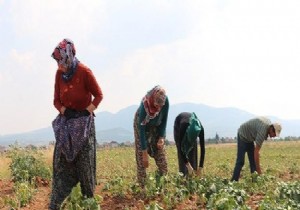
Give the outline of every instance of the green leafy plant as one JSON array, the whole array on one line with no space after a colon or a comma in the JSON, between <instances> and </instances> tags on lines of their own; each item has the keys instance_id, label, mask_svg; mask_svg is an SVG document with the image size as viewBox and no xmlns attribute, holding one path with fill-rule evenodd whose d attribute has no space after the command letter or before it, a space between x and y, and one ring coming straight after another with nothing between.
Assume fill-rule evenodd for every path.
<instances>
[{"instance_id":1,"label":"green leafy plant","mask_svg":"<svg viewBox=\"0 0 300 210\"><path fill-rule=\"evenodd\" d=\"M151 202L150 205L146 206L145 209L148 210L163 210L163 206L162 208L158 203L154 202Z\"/></svg>"},{"instance_id":2,"label":"green leafy plant","mask_svg":"<svg viewBox=\"0 0 300 210\"><path fill-rule=\"evenodd\" d=\"M291 183L284 182L280 182L277 189L279 192L279 198L282 199L288 199L292 200L296 203L300 204L300 181L297 181L293 182L289 182Z\"/></svg>"},{"instance_id":3,"label":"green leafy plant","mask_svg":"<svg viewBox=\"0 0 300 210\"><path fill-rule=\"evenodd\" d=\"M8 155L11 159L11 162L9 166L11 171L12 179L14 182L14 188L15 196L11 198L7 198L5 202L13 209L18 208L25 206L30 202L34 195L36 191L36 183L35 183L37 176L46 179L50 179L51 174L49 169L43 161L42 155L35 150L31 151L25 150L20 147L16 144L11 146L10 145L11 149Z\"/></svg>"},{"instance_id":4,"label":"green leafy plant","mask_svg":"<svg viewBox=\"0 0 300 210\"><path fill-rule=\"evenodd\" d=\"M80 183L78 183L72 190L71 194L66 198L62 205L61 209L74 210L100 210L100 202L102 201L102 197L98 195L95 195L94 198L87 198L83 196L81 190Z\"/></svg>"},{"instance_id":5,"label":"green leafy plant","mask_svg":"<svg viewBox=\"0 0 300 210\"><path fill-rule=\"evenodd\" d=\"M21 148L17 145L13 145L8 155L11 159L10 168L12 177L15 182L22 182L27 181L32 182L34 181L36 177L40 177L44 179L50 179L51 175L50 168L46 166L45 162L43 160L42 154L37 152L38 151L31 151L25 150Z\"/></svg>"},{"instance_id":6,"label":"green leafy plant","mask_svg":"<svg viewBox=\"0 0 300 210\"><path fill-rule=\"evenodd\" d=\"M20 207L26 206L31 200L36 191L34 187L28 182L18 182L14 184L14 189L16 193L16 198L18 202Z\"/></svg>"},{"instance_id":7,"label":"green leafy plant","mask_svg":"<svg viewBox=\"0 0 300 210\"><path fill-rule=\"evenodd\" d=\"M103 189L103 191L109 191L114 195L124 197L126 193L124 179L121 177L117 177L113 179L108 181L105 185Z\"/></svg>"}]
</instances>

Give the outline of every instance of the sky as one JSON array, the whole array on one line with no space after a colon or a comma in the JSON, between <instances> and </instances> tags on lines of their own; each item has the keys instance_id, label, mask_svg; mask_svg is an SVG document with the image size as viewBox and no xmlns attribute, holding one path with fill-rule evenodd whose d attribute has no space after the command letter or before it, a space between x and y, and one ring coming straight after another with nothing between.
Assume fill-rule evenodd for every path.
<instances>
[{"instance_id":1,"label":"sky","mask_svg":"<svg viewBox=\"0 0 300 210\"><path fill-rule=\"evenodd\" d=\"M165 88L171 105L185 102L208 105L215 107L234 107L258 115L276 116L282 119L300 119L299 101L300 51L300 1L296 0L164 0L88 0L84 1L74 0L53 0L49 1L29 0L0 0L0 135L26 132L50 126L58 111L53 107L54 81L57 64L50 56L56 45L64 38L73 39L77 52L77 58L92 70L104 94L104 99L95 112L107 111L115 113L131 105L138 105L145 93L157 84Z\"/></svg>"}]
</instances>

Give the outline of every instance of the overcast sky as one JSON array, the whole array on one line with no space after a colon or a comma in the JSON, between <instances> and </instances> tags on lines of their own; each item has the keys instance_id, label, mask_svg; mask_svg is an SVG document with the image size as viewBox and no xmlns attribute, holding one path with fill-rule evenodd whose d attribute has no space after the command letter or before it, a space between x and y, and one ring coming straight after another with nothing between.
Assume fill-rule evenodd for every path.
<instances>
[{"instance_id":1,"label":"overcast sky","mask_svg":"<svg viewBox=\"0 0 300 210\"><path fill-rule=\"evenodd\" d=\"M216 107L235 107L257 115L270 115L285 119L300 119L299 101L300 49L300 0L294 0L227 0L145 0L141 1L135 0L63 0L40 1L36 0L0 0L0 135L29 131L50 126L58 111L53 107L54 78L56 70L56 63L50 56L55 46L64 38L73 39L77 52L77 58L92 69L104 93L104 99L96 111L116 112L131 105L137 105L145 93L158 83L165 88L171 104L186 102L209 105Z\"/></svg>"}]
</instances>

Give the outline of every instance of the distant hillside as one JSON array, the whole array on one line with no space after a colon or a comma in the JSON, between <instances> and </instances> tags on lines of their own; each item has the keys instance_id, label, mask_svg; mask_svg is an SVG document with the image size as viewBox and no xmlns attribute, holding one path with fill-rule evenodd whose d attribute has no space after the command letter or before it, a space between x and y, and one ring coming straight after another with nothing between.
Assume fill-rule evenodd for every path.
<instances>
[{"instance_id":1,"label":"distant hillside","mask_svg":"<svg viewBox=\"0 0 300 210\"><path fill-rule=\"evenodd\" d=\"M31 144L40 146L42 145L46 145L51 141L53 141L54 137L53 130L52 132L52 127L48 127L46 128L40 129L29 132L23 133L12 134L8 135L0 136L0 145L8 146L8 145L12 144L17 141L20 145L27 145Z\"/></svg>"},{"instance_id":2,"label":"distant hillside","mask_svg":"<svg viewBox=\"0 0 300 210\"><path fill-rule=\"evenodd\" d=\"M167 135L168 139L173 140L173 127L174 121L177 115L181 112L190 112L194 111L198 117L201 121L205 129L206 137L215 137L217 132L220 136L233 137L236 135L236 131L240 124L242 122L255 116L254 115L244 111L234 108L216 108L200 104L183 103L170 106L169 112L167 128ZM132 139L133 137L133 117L138 107L139 106L135 105L119 111L118 113L114 114L107 112L101 112L97 114L96 121L96 130L107 129L113 127L121 127L127 130L132 132ZM98 138L102 138L101 136Z\"/></svg>"},{"instance_id":3,"label":"distant hillside","mask_svg":"<svg viewBox=\"0 0 300 210\"><path fill-rule=\"evenodd\" d=\"M220 137L235 137L240 124L255 116L248 112L235 108L217 108L201 104L181 103L181 104L170 105L167 129L167 137L169 140L173 140L173 126L175 118L180 112L195 112L205 128L205 138L214 138L217 132ZM138 107L136 104L123 109L116 113L104 112L100 112L96 113L95 124L96 122L96 132L98 143L113 141L122 142L129 141L133 141L133 117ZM39 145L49 144L47 143L54 140L54 135L51 127L49 127L25 133L0 136L0 145L7 145L11 144L17 140L21 144L26 145L30 144ZM283 137L290 136L300 136L300 120L281 120L272 116L269 118L273 121L278 121L282 123L283 129L281 136Z\"/></svg>"},{"instance_id":4,"label":"distant hillside","mask_svg":"<svg viewBox=\"0 0 300 210\"><path fill-rule=\"evenodd\" d=\"M114 141L118 142L133 141L133 135L132 131L127 130L123 128L119 127L119 128L110 129L97 131L96 134L98 141L99 144L101 144L105 142L109 142Z\"/></svg>"}]
</instances>

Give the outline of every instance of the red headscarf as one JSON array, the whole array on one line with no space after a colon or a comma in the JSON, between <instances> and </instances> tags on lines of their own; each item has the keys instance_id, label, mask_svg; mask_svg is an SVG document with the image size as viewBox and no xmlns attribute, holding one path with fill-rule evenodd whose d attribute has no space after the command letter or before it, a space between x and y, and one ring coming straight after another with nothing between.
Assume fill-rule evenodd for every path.
<instances>
[{"instance_id":1,"label":"red headscarf","mask_svg":"<svg viewBox=\"0 0 300 210\"><path fill-rule=\"evenodd\" d=\"M142 101L143 101L144 108L147 114L145 119L143 120L142 125L144 125L148 123L150 119L152 119L156 117L159 113L162 107L164 106L166 98L166 94L164 89L161 86L157 85L147 93L144 97Z\"/></svg>"}]
</instances>

